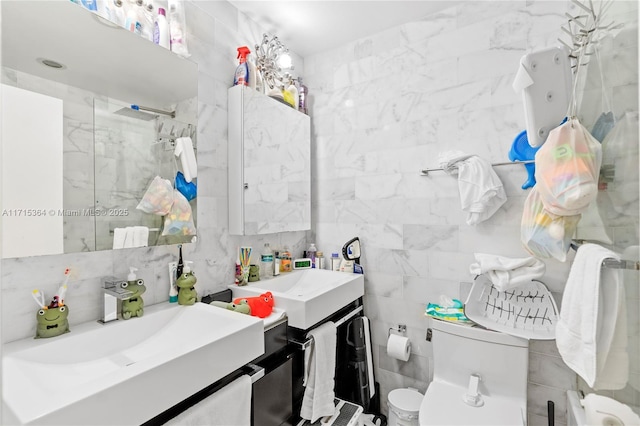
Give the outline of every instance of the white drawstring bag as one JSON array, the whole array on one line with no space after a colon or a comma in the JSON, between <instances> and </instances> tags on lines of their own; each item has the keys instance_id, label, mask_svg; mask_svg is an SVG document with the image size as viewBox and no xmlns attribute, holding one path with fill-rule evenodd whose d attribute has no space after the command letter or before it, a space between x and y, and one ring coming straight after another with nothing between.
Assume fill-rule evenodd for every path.
<instances>
[{"instance_id":1,"label":"white drawstring bag","mask_svg":"<svg viewBox=\"0 0 640 426\"><path fill-rule=\"evenodd\" d=\"M560 216L573 216L582 213L596 197L598 190L598 181L602 155L600 143L581 125L578 119L574 117L551 131L545 143L537 152L535 157L536 167L535 179L537 183L536 187L545 209L550 213Z\"/></svg>"}]
</instances>

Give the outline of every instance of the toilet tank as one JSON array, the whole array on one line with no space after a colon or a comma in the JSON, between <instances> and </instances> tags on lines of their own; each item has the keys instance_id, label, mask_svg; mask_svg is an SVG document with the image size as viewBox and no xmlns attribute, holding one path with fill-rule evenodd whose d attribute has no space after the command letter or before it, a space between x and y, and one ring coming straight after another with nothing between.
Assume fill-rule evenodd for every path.
<instances>
[{"instance_id":1,"label":"toilet tank","mask_svg":"<svg viewBox=\"0 0 640 426\"><path fill-rule=\"evenodd\" d=\"M467 388L471 374L478 374L481 379L479 386L480 393L485 395L506 396L526 400L528 365L528 340L476 326L463 325L445 322L433 319L432 324L433 335L432 339L434 358L434 381L439 381Z\"/></svg>"}]
</instances>

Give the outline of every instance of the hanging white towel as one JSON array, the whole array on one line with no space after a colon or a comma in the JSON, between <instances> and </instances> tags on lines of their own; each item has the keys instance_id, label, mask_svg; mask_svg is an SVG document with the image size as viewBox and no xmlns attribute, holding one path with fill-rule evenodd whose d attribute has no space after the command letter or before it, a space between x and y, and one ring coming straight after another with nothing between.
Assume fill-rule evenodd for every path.
<instances>
[{"instance_id":1,"label":"hanging white towel","mask_svg":"<svg viewBox=\"0 0 640 426\"><path fill-rule=\"evenodd\" d=\"M466 224L475 225L488 219L506 202L506 194L502 183L489 162L475 155L468 155L458 151L448 151L439 155L439 162L444 171L450 174L456 174L457 168L459 194L463 211L467 212Z\"/></svg>"},{"instance_id":2,"label":"hanging white towel","mask_svg":"<svg viewBox=\"0 0 640 426\"><path fill-rule=\"evenodd\" d=\"M190 183L193 179L197 177L197 164L192 141L190 137L181 137L176 139L174 156L180 157L182 169L186 182Z\"/></svg>"},{"instance_id":3,"label":"hanging white towel","mask_svg":"<svg viewBox=\"0 0 640 426\"><path fill-rule=\"evenodd\" d=\"M307 338L312 338L312 344L305 349L305 376L303 382L305 389L300 415L304 419L310 420L313 424L321 417L334 415L335 411L334 400L334 383L336 352L337 332L335 324L330 321L308 332Z\"/></svg>"},{"instance_id":4,"label":"hanging white towel","mask_svg":"<svg viewBox=\"0 0 640 426\"><path fill-rule=\"evenodd\" d=\"M250 426L252 388L251 379L248 375L244 375L234 381L166 423L167 426Z\"/></svg>"},{"instance_id":5,"label":"hanging white towel","mask_svg":"<svg viewBox=\"0 0 640 426\"><path fill-rule=\"evenodd\" d=\"M148 247L149 228L145 226L132 226L133 240L133 247Z\"/></svg>"},{"instance_id":6,"label":"hanging white towel","mask_svg":"<svg viewBox=\"0 0 640 426\"><path fill-rule=\"evenodd\" d=\"M485 274L491 281L498 291L506 291L531 281L542 277L546 270L545 264L541 261L533 257L521 258L510 258L496 255L480 253L474 253L476 263L470 264L470 273L476 275Z\"/></svg>"},{"instance_id":7,"label":"hanging white towel","mask_svg":"<svg viewBox=\"0 0 640 426\"><path fill-rule=\"evenodd\" d=\"M135 247L134 244L134 232L132 227L126 227L125 229L125 233L124 242L122 248L130 248Z\"/></svg>"},{"instance_id":8,"label":"hanging white towel","mask_svg":"<svg viewBox=\"0 0 640 426\"><path fill-rule=\"evenodd\" d=\"M124 248L125 238L126 240L127 229L125 228L115 228L114 230L113 245L112 249L120 249Z\"/></svg>"},{"instance_id":9,"label":"hanging white towel","mask_svg":"<svg viewBox=\"0 0 640 426\"><path fill-rule=\"evenodd\" d=\"M589 386L595 389L621 389L625 387L628 379L629 360L627 350L626 310L624 303L624 291L620 280L621 270L616 268L602 268L602 262L609 258L619 260L620 256L612 251L595 244L584 244L578 250L571 268L563 296L559 321L556 326L556 343L561 356L566 364L584 379Z\"/></svg>"}]
</instances>

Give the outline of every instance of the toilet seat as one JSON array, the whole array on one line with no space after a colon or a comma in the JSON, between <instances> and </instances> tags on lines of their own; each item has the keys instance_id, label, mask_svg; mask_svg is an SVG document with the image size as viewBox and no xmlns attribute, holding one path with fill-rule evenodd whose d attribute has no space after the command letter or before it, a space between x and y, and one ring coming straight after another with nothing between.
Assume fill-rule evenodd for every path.
<instances>
[{"instance_id":1,"label":"toilet seat","mask_svg":"<svg viewBox=\"0 0 640 426\"><path fill-rule=\"evenodd\" d=\"M442 425L527 425L524 416L527 401L519 401L518 399L501 396L489 396L483 395L484 405L480 407L473 407L463 402L463 397L466 393L467 389L447 383L440 382L436 379L429 385L421 404L419 414L419 426Z\"/></svg>"}]
</instances>

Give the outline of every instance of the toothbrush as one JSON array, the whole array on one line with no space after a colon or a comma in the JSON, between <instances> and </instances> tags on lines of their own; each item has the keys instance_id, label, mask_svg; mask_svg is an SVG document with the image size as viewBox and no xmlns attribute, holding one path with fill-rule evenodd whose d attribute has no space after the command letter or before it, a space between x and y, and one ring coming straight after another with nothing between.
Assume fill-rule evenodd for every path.
<instances>
[{"instance_id":1,"label":"toothbrush","mask_svg":"<svg viewBox=\"0 0 640 426\"><path fill-rule=\"evenodd\" d=\"M65 277L65 280L61 287L58 290L58 297L59 303L62 303L67 290L67 284L69 280L70 276L70 269L66 268L64 273Z\"/></svg>"},{"instance_id":2,"label":"toothbrush","mask_svg":"<svg viewBox=\"0 0 640 426\"><path fill-rule=\"evenodd\" d=\"M32 292L32 296L34 300L35 300L39 307L39 308L43 308L46 306L44 302L44 296L38 289L34 289Z\"/></svg>"},{"instance_id":3,"label":"toothbrush","mask_svg":"<svg viewBox=\"0 0 640 426\"><path fill-rule=\"evenodd\" d=\"M251 253L252 249L251 247L241 247L240 250L240 262L242 266L249 266Z\"/></svg>"}]
</instances>

